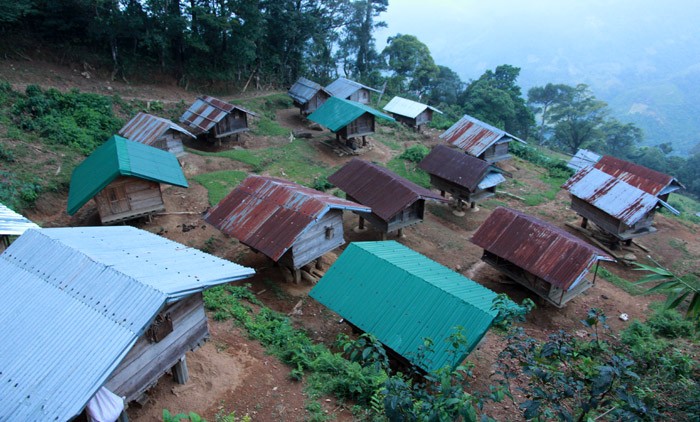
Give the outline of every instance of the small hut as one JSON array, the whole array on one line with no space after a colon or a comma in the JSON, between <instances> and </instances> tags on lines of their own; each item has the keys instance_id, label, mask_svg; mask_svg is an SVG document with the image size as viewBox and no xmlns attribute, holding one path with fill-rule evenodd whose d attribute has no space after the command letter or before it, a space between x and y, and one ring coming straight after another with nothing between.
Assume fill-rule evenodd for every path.
<instances>
[{"instance_id":1,"label":"small hut","mask_svg":"<svg viewBox=\"0 0 700 422\"><path fill-rule=\"evenodd\" d=\"M74 169L71 178L67 208L68 214L73 215L92 198L94 197L102 224L111 224L150 215L165 210L161 189L162 183L183 187L189 187L176 156L162 150L114 135Z\"/></svg>"},{"instance_id":2,"label":"small hut","mask_svg":"<svg viewBox=\"0 0 700 422\"><path fill-rule=\"evenodd\" d=\"M443 113L434 107L400 97L396 96L382 109L394 117L397 121L417 130L415 131L420 131L423 126L428 124L432 121L433 113Z\"/></svg>"},{"instance_id":3,"label":"small hut","mask_svg":"<svg viewBox=\"0 0 700 422\"><path fill-rule=\"evenodd\" d=\"M579 149L573 157L569 161L566 166L575 172L576 172L586 167L595 165L601 158L601 155L591 151L584 149Z\"/></svg>"},{"instance_id":4,"label":"small hut","mask_svg":"<svg viewBox=\"0 0 700 422\"><path fill-rule=\"evenodd\" d=\"M508 159L511 157L508 150L508 146L511 141L516 141L525 144L526 142L504 131L470 116L466 115L439 136L446 141L446 142L463 150L470 155L492 163Z\"/></svg>"},{"instance_id":5,"label":"small hut","mask_svg":"<svg viewBox=\"0 0 700 422\"><path fill-rule=\"evenodd\" d=\"M191 107L183 113L179 120L183 124L199 139L220 142L224 138L235 135L237 141L241 133L249 131L249 124L248 120L249 116L257 116L257 114L241 107L220 100L210 96L202 96L197 98Z\"/></svg>"},{"instance_id":6,"label":"small hut","mask_svg":"<svg viewBox=\"0 0 700 422\"><path fill-rule=\"evenodd\" d=\"M10 238L22 235L27 229L39 229L39 226L20 214L0 203L0 252L1 252L10 245Z\"/></svg>"},{"instance_id":7,"label":"small hut","mask_svg":"<svg viewBox=\"0 0 700 422\"><path fill-rule=\"evenodd\" d=\"M332 175L328 177L328 181L345 192L347 199L371 207L371 214L360 214L359 230L364 229L364 220L367 219L375 228L381 232L384 240L389 232L398 231L398 235L402 236L402 229L411 225L422 222L424 217L426 200L445 202L444 198L399 176L387 169L356 158L350 161Z\"/></svg>"},{"instance_id":8,"label":"small hut","mask_svg":"<svg viewBox=\"0 0 700 422\"><path fill-rule=\"evenodd\" d=\"M132 141L148 145L171 153L179 157L185 154L183 142L186 138L195 138L195 136L171 121L145 113L140 112L119 130L118 134Z\"/></svg>"},{"instance_id":9,"label":"small hut","mask_svg":"<svg viewBox=\"0 0 700 422\"><path fill-rule=\"evenodd\" d=\"M364 104L369 104L370 100L371 92L381 93L379 92L381 91L348 79L341 77L330 84L325 88L332 96L357 102Z\"/></svg>"},{"instance_id":10,"label":"small hut","mask_svg":"<svg viewBox=\"0 0 700 422\"><path fill-rule=\"evenodd\" d=\"M309 293L311 297L341 316L353 327L373 335L388 349L390 356L399 356L426 372L431 372L448 365L452 367L459 365L478 344L488 330L497 314L491 307L497 295L485 287L394 241L382 242L355 242L350 244L316 285ZM464 344L457 350L453 349L448 339L459 331L456 327L463 327ZM425 349L425 339L433 340L432 347Z\"/></svg>"},{"instance_id":11,"label":"small hut","mask_svg":"<svg viewBox=\"0 0 700 422\"><path fill-rule=\"evenodd\" d=\"M443 145L438 145L417 165L430 175L431 185L441 191L441 196L445 196L446 191L450 193L457 202L457 207L461 212L462 201L471 203L471 208L475 208L477 202L495 196L496 186L505 181L500 169L487 162L463 153L456 149Z\"/></svg>"},{"instance_id":12,"label":"small hut","mask_svg":"<svg viewBox=\"0 0 700 422\"><path fill-rule=\"evenodd\" d=\"M288 91L288 95L293 99L294 105L300 109L300 114L307 115L313 112L321 106L331 95L326 89L317 83L303 77L300 77Z\"/></svg>"},{"instance_id":13,"label":"small hut","mask_svg":"<svg viewBox=\"0 0 700 422\"><path fill-rule=\"evenodd\" d=\"M187 383L186 353L199 347L209 335L201 291L210 287L245 279L254 274L252 270L130 226L86 227L28 230L0 256L0 322L6 347L0 348L0 380L0 420L37 421L67 421L80 416L102 387L112 392L119 401L124 397L126 403L137 400L167 372L172 372L176 382Z\"/></svg>"},{"instance_id":14,"label":"small hut","mask_svg":"<svg viewBox=\"0 0 700 422\"><path fill-rule=\"evenodd\" d=\"M368 106L356 102L343 99L336 97L331 97L318 109L308 117L308 119L328 128L332 132L336 134L336 140L342 138L346 140L346 145L353 150L367 145L366 136L375 133L375 116L386 120L394 121L394 119ZM362 142L359 146L355 139L362 137Z\"/></svg>"},{"instance_id":15,"label":"small hut","mask_svg":"<svg viewBox=\"0 0 700 422\"><path fill-rule=\"evenodd\" d=\"M499 270L518 283L529 289L548 302L560 308L572 299L595 284L595 269L590 276L592 265L598 265L599 261L615 261L608 254L559 228L529 215L507 208L497 207L473 235L471 241L484 249L482 260Z\"/></svg>"},{"instance_id":16,"label":"small hut","mask_svg":"<svg viewBox=\"0 0 700 422\"><path fill-rule=\"evenodd\" d=\"M297 283L300 276L298 269L345 243L344 239L342 215L343 209L367 214L371 211L369 207L361 205L284 180L275 178L252 175L247 178L226 197L207 213L205 220L226 234L234 237L252 249L263 253L274 261L293 270Z\"/></svg>"},{"instance_id":17,"label":"small hut","mask_svg":"<svg viewBox=\"0 0 700 422\"><path fill-rule=\"evenodd\" d=\"M629 184L650 194L656 196L663 201L667 201L670 193L683 188L683 186L678 180L673 177L627 161L610 156L603 156L594 165L595 168Z\"/></svg>"},{"instance_id":18,"label":"small hut","mask_svg":"<svg viewBox=\"0 0 700 422\"><path fill-rule=\"evenodd\" d=\"M562 187L571 194L571 208L583 218L582 227L586 228L589 220L596 224L601 229L616 238L630 244L633 238L653 233L657 230L652 226L655 210L662 205L676 215L680 213L658 197L653 195L592 166L584 168L572 176Z\"/></svg>"}]
</instances>

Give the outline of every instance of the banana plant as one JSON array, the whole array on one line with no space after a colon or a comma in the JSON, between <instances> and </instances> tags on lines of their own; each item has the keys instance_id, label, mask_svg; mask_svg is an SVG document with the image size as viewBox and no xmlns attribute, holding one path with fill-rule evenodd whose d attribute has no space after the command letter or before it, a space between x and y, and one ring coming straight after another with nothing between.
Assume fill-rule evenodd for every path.
<instances>
[{"instance_id":1,"label":"banana plant","mask_svg":"<svg viewBox=\"0 0 700 422\"><path fill-rule=\"evenodd\" d=\"M656 293L661 293L666 295L667 299L664 305L666 309L673 309L677 308L688 298L690 302L687 309L685 315L687 319L700 320L700 290L698 281L700 278L697 274L690 274L682 278L677 276L667 269L660 266L657 261L652 260L657 266L653 266L637 263L635 270L651 272L639 280L634 284L642 284L654 282L659 282L656 286L649 288L646 292L647 294Z\"/></svg>"}]
</instances>

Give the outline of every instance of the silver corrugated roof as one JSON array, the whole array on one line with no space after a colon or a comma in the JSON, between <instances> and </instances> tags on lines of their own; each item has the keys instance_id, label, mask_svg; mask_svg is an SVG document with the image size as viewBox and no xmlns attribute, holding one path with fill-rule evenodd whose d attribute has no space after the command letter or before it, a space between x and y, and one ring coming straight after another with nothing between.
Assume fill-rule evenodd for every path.
<instances>
[{"instance_id":1,"label":"silver corrugated roof","mask_svg":"<svg viewBox=\"0 0 700 422\"><path fill-rule=\"evenodd\" d=\"M327 92L325 88L324 88L319 84L301 76L289 90L287 94L300 104L304 104L310 100L319 91L323 91ZM328 93L329 97L332 94Z\"/></svg>"},{"instance_id":2,"label":"silver corrugated roof","mask_svg":"<svg viewBox=\"0 0 700 422\"><path fill-rule=\"evenodd\" d=\"M487 149L496 143L505 142L509 142L511 139L519 142L525 144L526 142L503 130L497 128L487 123L465 114L461 119L445 131L440 137L449 143L462 149L469 154L478 157Z\"/></svg>"},{"instance_id":3,"label":"silver corrugated roof","mask_svg":"<svg viewBox=\"0 0 700 422\"><path fill-rule=\"evenodd\" d=\"M489 172L478 184L478 189L486 189L497 185L506 181L505 177L501 173L493 172Z\"/></svg>"},{"instance_id":4,"label":"silver corrugated roof","mask_svg":"<svg viewBox=\"0 0 700 422\"><path fill-rule=\"evenodd\" d=\"M427 109L430 109L441 114L443 113L434 107L411 100L396 96L383 108L387 112L392 113L411 118L415 118Z\"/></svg>"},{"instance_id":5,"label":"silver corrugated roof","mask_svg":"<svg viewBox=\"0 0 700 422\"><path fill-rule=\"evenodd\" d=\"M567 164L567 167L575 171L578 171L586 167L591 166L595 164L600 160L602 156L594 152L584 149L579 149L576 153Z\"/></svg>"},{"instance_id":6,"label":"silver corrugated roof","mask_svg":"<svg viewBox=\"0 0 700 422\"><path fill-rule=\"evenodd\" d=\"M32 228L36 229L40 228L39 226L28 219L0 203L0 236L18 236L22 234L27 230Z\"/></svg>"},{"instance_id":7,"label":"silver corrugated roof","mask_svg":"<svg viewBox=\"0 0 700 422\"><path fill-rule=\"evenodd\" d=\"M341 77L334 81L325 88L332 96L343 98L347 98L360 89L363 88L376 92L381 92L370 87L348 79Z\"/></svg>"},{"instance_id":8,"label":"silver corrugated roof","mask_svg":"<svg viewBox=\"0 0 700 422\"><path fill-rule=\"evenodd\" d=\"M119 130L118 134L130 140L148 145L152 145L169 130L173 130L182 133L187 136L194 138L194 135L176 124L168 120L146 113L140 112L128 122Z\"/></svg>"},{"instance_id":9,"label":"silver corrugated roof","mask_svg":"<svg viewBox=\"0 0 700 422\"><path fill-rule=\"evenodd\" d=\"M212 286L249 277L254 271L144 231L126 226L29 230L13 243L0 257L0 324L3 328L3 341L0 347L0 420L18 420L63 421L75 417L118 365L161 308L167 303Z\"/></svg>"}]
</instances>

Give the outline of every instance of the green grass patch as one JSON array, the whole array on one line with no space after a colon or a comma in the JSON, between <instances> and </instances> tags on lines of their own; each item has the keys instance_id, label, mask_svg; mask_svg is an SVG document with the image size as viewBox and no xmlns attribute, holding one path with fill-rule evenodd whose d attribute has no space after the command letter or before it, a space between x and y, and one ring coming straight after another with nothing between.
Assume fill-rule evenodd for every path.
<instances>
[{"instance_id":1,"label":"green grass patch","mask_svg":"<svg viewBox=\"0 0 700 422\"><path fill-rule=\"evenodd\" d=\"M549 186L547 189L543 191L527 193L528 194L523 195L525 206L536 206L554 200L556 196L559 192L563 183L568 179L565 178L551 177L545 174L540 179Z\"/></svg>"},{"instance_id":2,"label":"green grass patch","mask_svg":"<svg viewBox=\"0 0 700 422\"><path fill-rule=\"evenodd\" d=\"M614 274L602 266L598 266L597 275L603 278L633 296L643 295L647 290L643 287L638 286L627 280Z\"/></svg>"},{"instance_id":3,"label":"green grass patch","mask_svg":"<svg viewBox=\"0 0 700 422\"><path fill-rule=\"evenodd\" d=\"M242 171L228 170L202 174L194 176L192 179L206 188L208 192L208 197L210 205L214 205L221 201L224 197L244 179L247 177L247 173Z\"/></svg>"},{"instance_id":4,"label":"green grass patch","mask_svg":"<svg viewBox=\"0 0 700 422\"><path fill-rule=\"evenodd\" d=\"M424 171L417 167L416 163L402 159L397 156L387 163L387 168L389 169L398 175L407 179L418 185L430 189L430 176Z\"/></svg>"},{"instance_id":5,"label":"green grass patch","mask_svg":"<svg viewBox=\"0 0 700 422\"><path fill-rule=\"evenodd\" d=\"M284 136L289 134L290 130L281 126L275 121L265 117L261 117L257 122L252 125L251 134L258 136Z\"/></svg>"},{"instance_id":6,"label":"green grass patch","mask_svg":"<svg viewBox=\"0 0 700 422\"><path fill-rule=\"evenodd\" d=\"M693 223L697 225L700 224L700 218L695 214L700 212L700 202L688 196L673 193L669 195L669 204L681 213L678 217L669 212L663 211L665 215L669 216Z\"/></svg>"}]
</instances>

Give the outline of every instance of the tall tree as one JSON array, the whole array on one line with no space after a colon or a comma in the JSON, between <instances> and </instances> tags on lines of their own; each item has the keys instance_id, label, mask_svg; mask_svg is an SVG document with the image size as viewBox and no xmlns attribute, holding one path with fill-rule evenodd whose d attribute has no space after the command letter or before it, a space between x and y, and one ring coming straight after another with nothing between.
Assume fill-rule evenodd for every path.
<instances>
[{"instance_id":1,"label":"tall tree","mask_svg":"<svg viewBox=\"0 0 700 422\"><path fill-rule=\"evenodd\" d=\"M579 84L565 99L551 107L551 117L554 124L553 143L566 152L574 153L581 147L597 139L601 134L600 130L606 116L607 104L595 98L586 84Z\"/></svg>"},{"instance_id":2,"label":"tall tree","mask_svg":"<svg viewBox=\"0 0 700 422\"><path fill-rule=\"evenodd\" d=\"M377 79L379 72L380 57L375 48L375 41L372 34L375 28L387 26L384 22L375 19L388 8L388 0L354 0L351 4L351 10L350 19L345 27L344 34L339 44L340 48L336 56L343 64L343 69L346 75L368 83L376 82L371 79Z\"/></svg>"},{"instance_id":3,"label":"tall tree","mask_svg":"<svg viewBox=\"0 0 700 422\"><path fill-rule=\"evenodd\" d=\"M555 84L549 83L542 87L533 87L528 92L528 99L527 103L533 113L540 116L540 121L538 133L538 141L545 144L546 131L550 124L549 117L550 108L554 105L558 104L570 97L574 88L568 85L562 84Z\"/></svg>"},{"instance_id":4,"label":"tall tree","mask_svg":"<svg viewBox=\"0 0 700 422\"><path fill-rule=\"evenodd\" d=\"M609 155L613 155L623 159L627 159L631 158L638 144L642 141L643 135L642 130L632 123L625 124L613 118L607 118L600 127L602 145L597 149Z\"/></svg>"},{"instance_id":5,"label":"tall tree","mask_svg":"<svg viewBox=\"0 0 700 422\"><path fill-rule=\"evenodd\" d=\"M393 73L393 77L397 82L398 87L401 92L409 91L420 98L429 88L431 80L438 75L439 70L432 57L429 48L416 37L412 35L405 35L397 34L396 36L388 38L388 43L381 55L386 59L386 64Z\"/></svg>"},{"instance_id":6,"label":"tall tree","mask_svg":"<svg viewBox=\"0 0 700 422\"><path fill-rule=\"evenodd\" d=\"M449 105L453 105L457 103L457 95L464 90L464 84L458 74L448 67L444 66L438 65L438 72L437 76L431 79L428 88L428 101L432 104L439 104L443 103Z\"/></svg>"}]
</instances>

